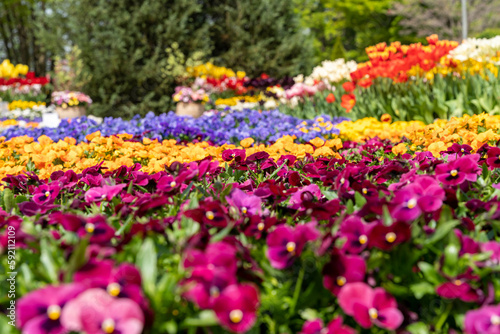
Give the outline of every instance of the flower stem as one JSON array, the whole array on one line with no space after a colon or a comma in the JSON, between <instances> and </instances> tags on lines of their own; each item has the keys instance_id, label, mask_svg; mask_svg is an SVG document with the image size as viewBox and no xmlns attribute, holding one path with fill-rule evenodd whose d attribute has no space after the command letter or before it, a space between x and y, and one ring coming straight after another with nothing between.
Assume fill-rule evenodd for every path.
<instances>
[{"instance_id":1,"label":"flower stem","mask_svg":"<svg viewBox=\"0 0 500 334\"><path fill-rule=\"evenodd\" d=\"M453 307L453 302L449 302L449 303L446 309L442 314L438 320L435 327L438 332L444 324L450 313Z\"/></svg>"},{"instance_id":2,"label":"flower stem","mask_svg":"<svg viewBox=\"0 0 500 334\"><path fill-rule=\"evenodd\" d=\"M300 293L301 288L304 277L305 271L304 267L301 267L297 280L293 296L292 304L290 308L290 315L293 315L295 311L296 304L297 304Z\"/></svg>"}]
</instances>

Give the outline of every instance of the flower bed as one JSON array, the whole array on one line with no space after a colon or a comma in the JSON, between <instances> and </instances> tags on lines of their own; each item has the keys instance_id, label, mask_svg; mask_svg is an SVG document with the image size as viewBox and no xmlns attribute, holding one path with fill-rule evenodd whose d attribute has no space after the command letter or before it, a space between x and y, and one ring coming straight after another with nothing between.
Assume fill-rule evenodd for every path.
<instances>
[{"instance_id":1,"label":"flower bed","mask_svg":"<svg viewBox=\"0 0 500 334\"><path fill-rule=\"evenodd\" d=\"M84 163L76 152L109 152L105 163L86 168L64 167L47 174L32 165L30 173L3 178L7 189L2 193L2 248L7 248L8 231L16 231L16 258L24 273L17 276L18 291L22 291L17 304L18 327L27 332L35 329L44 333L46 326L62 331L90 331L87 318L97 313L95 322L105 332L126 328L129 333L140 333L143 329L158 333L204 328L218 332L220 327L239 333L280 328L280 332L313 333L327 324L330 331L348 333L377 328L434 331L454 330L475 333L478 321L497 309L484 305L495 301L493 273L498 270L500 246L495 239L498 219L500 149L486 145L475 151L471 146L455 144L436 158L429 151L412 154L398 152L396 143L372 138L361 144L351 141L326 143L319 138L303 147L279 140L275 145L286 151L254 148L218 147L219 161L193 156L190 163L171 163L167 169L153 170L132 161L129 166L104 168L126 139L93 137L89 144L70 142L52 143L46 138L27 145L28 140L12 139L18 144L6 150L23 158L55 154L51 159ZM147 152L159 153L157 144L146 140L125 149L139 157ZM198 149L191 143L184 149L192 154ZM65 156L58 154L67 147L75 147ZM329 156L322 149L326 147L334 153ZM242 146L250 146L253 140L247 140Z\"/></svg>"},{"instance_id":2,"label":"flower bed","mask_svg":"<svg viewBox=\"0 0 500 334\"><path fill-rule=\"evenodd\" d=\"M1 260L0 281L8 283L9 295L0 299L0 332L45 333L283 333L294 334L411 333L498 333L500 328L500 213L500 121L498 101L498 40L469 40L459 45L430 35L427 45L379 44L366 50L371 62L360 64L340 60L323 62L308 77L272 78L265 74L257 78L209 63L188 68L186 82L193 78L195 87L179 86L174 99L188 102L199 101L233 107L208 111L199 118L181 117L172 113L133 119L106 118L101 122L85 117L62 121L57 128L48 128L28 110L52 110L38 105L43 99L21 99L10 104L19 119L1 119L0 148L0 248ZM54 93L54 104L71 106L91 103L90 98L79 93ZM18 76L28 69L5 62L0 73L16 87ZM281 104L279 109L261 110L272 105Z\"/></svg>"}]
</instances>

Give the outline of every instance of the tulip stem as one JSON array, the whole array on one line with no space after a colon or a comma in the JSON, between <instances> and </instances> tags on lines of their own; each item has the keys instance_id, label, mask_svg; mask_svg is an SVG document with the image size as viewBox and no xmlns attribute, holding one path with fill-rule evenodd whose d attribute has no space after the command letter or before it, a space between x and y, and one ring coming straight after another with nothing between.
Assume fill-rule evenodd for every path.
<instances>
[{"instance_id":1,"label":"tulip stem","mask_svg":"<svg viewBox=\"0 0 500 334\"><path fill-rule=\"evenodd\" d=\"M296 304L297 304L300 293L301 288L304 277L305 271L304 267L301 267L297 280L293 296L292 304L290 308L290 315L293 315L295 311Z\"/></svg>"}]
</instances>

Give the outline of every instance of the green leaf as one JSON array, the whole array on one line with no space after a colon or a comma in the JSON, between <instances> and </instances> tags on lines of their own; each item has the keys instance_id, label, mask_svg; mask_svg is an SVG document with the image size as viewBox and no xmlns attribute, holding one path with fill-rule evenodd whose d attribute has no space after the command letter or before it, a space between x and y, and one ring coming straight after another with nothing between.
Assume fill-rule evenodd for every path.
<instances>
[{"instance_id":1,"label":"green leaf","mask_svg":"<svg viewBox=\"0 0 500 334\"><path fill-rule=\"evenodd\" d=\"M450 244L445 247L444 254L444 268L447 274L451 276L456 276L457 272L457 267L459 255L459 247L456 247L458 246L454 244Z\"/></svg>"},{"instance_id":2,"label":"green leaf","mask_svg":"<svg viewBox=\"0 0 500 334\"><path fill-rule=\"evenodd\" d=\"M387 226L393 225L392 224L393 222L392 217L387 206L385 205L384 204L383 209L382 220L384 225Z\"/></svg>"},{"instance_id":3,"label":"green leaf","mask_svg":"<svg viewBox=\"0 0 500 334\"><path fill-rule=\"evenodd\" d=\"M456 220L451 220L444 222L440 222L432 236L423 243L426 245L432 244L440 240L450 233L460 222Z\"/></svg>"},{"instance_id":4,"label":"green leaf","mask_svg":"<svg viewBox=\"0 0 500 334\"><path fill-rule=\"evenodd\" d=\"M435 290L434 286L427 282L421 282L414 284L410 285L410 289L413 293L416 299L420 300L424 295L429 294L435 294Z\"/></svg>"},{"instance_id":5,"label":"green leaf","mask_svg":"<svg viewBox=\"0 0 500 334\"><path fill-rule=\"evenodd\" d=\"M140 271L143 282L143 286L146 292L153 296L155 290L157 275L157 253L155 245L151 238L146 238L138 252L136 259L136 264Z\"/></svg>"},{"instance_id":6,"label":"green leaf","mask_svg":"<svg viewBox=\"0 0 500 334\"><path fill-rule=\"evenodd\" d=\"M301 318L307 321L316 320L314 319L320 318L320 315L317 310L309 308L307 308L299 312Z\"/></svg>"},{"instance_id":7,"label":"green leaf","mask_svg":"<svg viewBox=\"0 0 500 334\"><path fill-rule=\"evenodd\" d=\"M406 329L408 331L412 334L428 334L429 332L426 324L422 322L415 322L417 323L413 323L407 326Z\"/></svg>"},{"instance_id":8,"label":"green leaf","mask_svg":"<svg viewBox=\"0 0 500 334\"><path fill-rule=\"evenodd\" d=\"M215 313L211 310L204 310L199 313L197 318L187 318L183 323L184 326L193 327L208 327L217 325L218 323Z\"/></svg>"},{"instance_id":9,"label":"green leaf","mask_svg":"<svg viewBox=\"0 0 500 334\"><path fill-rule=\"evenodd\" d=\"M216 242L220 241L226 237L231 231L233 229L234 225L230 223L223 229L216 234L211 238L211 242Z\"/></svg>"},{"instance_id":10,"label":"green leaf","mask_svg":"<svg viewBox=\"0 0 500 334\"><path fill-rule=\"evenodd\" d=\"M83 266L86 262L86 250L89 243L89 239L90 238L86 237L81 239L79 243L74 249L68 262L68 266L67 270L65 274L65 282L71 282L74 273Z\"/></svg>"},{"instance_id":11,"label":"green leaf","mask_svg":"<svg viewBox=\"0 0 500 334\"><path fill-rule=\"evenodd\" d=\"M4 207L5 211L10 213L14 207L14 197L11 189L8 188L4 190L3 195L3 199Z\"/></svg>"},{"instance_id":12,"label":"green leaf","mask_svg":"<svg viewBox=\"0 0 500 334\"><path fill-rule=\"evenodd\" d=\"M20 196L15 197L15 203L18 204L23 202L27 202L28 200L28 198L27 197L23 195L18 195Z\"/></svg>"},{"instance_id":13,"label":"green leaf","mask_svg":"<svg viewBox=\"0 0 500 334\"><path fill-rule=\"evenodd\" d=\"M359 192L355 192L355 199L356 207L360 208L360 209L365 205L367 201L365 197L360 193Z\"/></svg>"},{"instance_id":14,"label":"green leaf","mask_svg":"<svg viewBox=\"0 0 500 334\"><path fill-rule=\"evenodd\" d=\"M55 263L51 253L52 247L49 247L49 245L46 239L42 239L40 244L41 252L40 261L47 275L47 278L53 283L57 283L58 279L57 271Z\"/></svg>"},{"instance_id":15,"label":"green leaf","mask_svg":"<svg viewBox=\"0 0 500 334\"><path fill-rule=\"evenodd\" d=\"M426 262L419 262L417 265L421 271L427 281L435 285L436 285L440 284L443 280L442 278L434 267L430 264Z\"/></svg>"},{"instance_id":16,"label":"green leaf","mask_svg":"<svg viewBox=\"0 0 500 334\"><path fill-rule=\"evenodd\" d=\"M350 198L346 204L346 210L347 214L352 214L354 211L354 205L352 200Z\"/></svg>"}]
</instances>

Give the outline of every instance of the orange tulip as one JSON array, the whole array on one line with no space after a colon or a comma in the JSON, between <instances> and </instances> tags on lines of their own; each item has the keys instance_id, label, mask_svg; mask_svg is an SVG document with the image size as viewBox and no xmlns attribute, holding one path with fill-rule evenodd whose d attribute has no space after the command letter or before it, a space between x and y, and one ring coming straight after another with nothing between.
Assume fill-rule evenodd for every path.
<instances>
[{"instance_id":1,"label":"orange tulip","mask_svg":"<svg viewBox=\"0 0 500 334\"><path fill-rule=\"evenodd\" d=\"M341 106L345 108L347 113L349 113L352 109L356 103L356 99L354 94L344 94L342 97L342 99Z\"/></svg>"},{"instance_id":2,"label":"orange tulip","mask_svg":"<svg viewBox=\"0 0 500 334\"><path fill-rule=\"evenodd\" d=\"M355 89L356 85L354 82L345 82L342 86L347 93L350 93Z\"/></svg>"},{"instance_id":3,"label":"orange tulip","mask_svg":"<svg viewBox=\"0 0 500 334\"><path fill-rule=\"evenodd\" d=\"M333 93L330 93L326 98L326 102L328 103L332 103L335 102L335 97Z\"/></svg>"}]
</instances>

